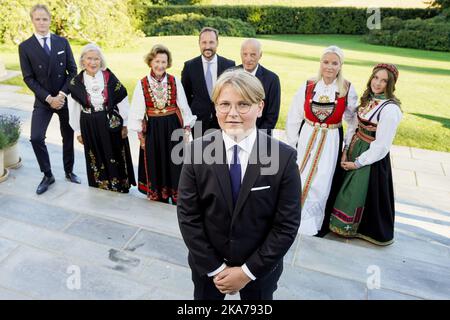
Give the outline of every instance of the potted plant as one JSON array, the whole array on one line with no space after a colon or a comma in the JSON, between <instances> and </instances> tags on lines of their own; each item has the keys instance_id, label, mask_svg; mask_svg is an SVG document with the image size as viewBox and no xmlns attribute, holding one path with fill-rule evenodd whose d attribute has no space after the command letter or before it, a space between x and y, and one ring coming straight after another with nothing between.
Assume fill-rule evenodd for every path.
<instances>
[{"instance_id":1,"label":"potted plant","mask_svg":"<svg viewBox=\"0 0 450 320\"><path fill-rule=\"evenodd\" d=\"M21 160L19 154L18 145L18 141L20 136L21 126L20 118L18 116L10 115L0 115L0 129L3 133L6 138L6 146L4 150L4 166L7 168L17 168L21 166Z\"/></svg>"},{"instance_id":2,"label":"potted plant","mask_svg":"<svg viewBox=\"0 0 450 320\"><path fill-rule=\"evenodd\" d=\"M1 182L7 179L8 174L8 170L4 167L4 150L7 144L7 139L4 133L0 129L0 182Z\"/></svg>"}]
</instances>

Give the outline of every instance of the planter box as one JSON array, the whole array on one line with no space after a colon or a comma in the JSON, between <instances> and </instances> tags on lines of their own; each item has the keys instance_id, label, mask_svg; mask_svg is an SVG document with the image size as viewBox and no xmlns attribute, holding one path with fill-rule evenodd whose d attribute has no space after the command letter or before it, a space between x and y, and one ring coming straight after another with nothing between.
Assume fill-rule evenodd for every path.
<instances>
[{"instance_id":1,"label":"planter box","mask_svg":"<svg viewBox=\"0 0 450 320\"><path fill-rule=\"evenodd\" d=\"M4 167L7 168L13 168L11 169L19 168L21 165L21 160L19 154L19 150L18 143L15 143L14 145L5 149L4 150Z\"/></svg>"},{"instance_id":2,"label":"planter box","mask_svg":"<svg viewBox=\"0 0 450 320\"><path fill-rule=\"evenodd\" d=\"M8 176L9 172L4 166L4 149L0 150L0 182L2 182L6 180Z\"/></svg>"}]
</instances>

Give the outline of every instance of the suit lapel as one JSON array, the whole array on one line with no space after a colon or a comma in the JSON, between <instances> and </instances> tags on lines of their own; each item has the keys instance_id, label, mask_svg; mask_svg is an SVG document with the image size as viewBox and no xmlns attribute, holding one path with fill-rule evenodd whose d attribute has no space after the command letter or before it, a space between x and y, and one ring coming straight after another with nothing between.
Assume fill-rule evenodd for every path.
<instances>
[{"instance_id":1,"label":"suit lapel","mask_svg":"<svg viewBox=\"0 0 450 320\"><path fill-rule=\"evenodd\" d=\"M39 55L40 56L40 60L45 61L43 62L47 63L49 62L49 58L48 56L41 45L39 41L34 34L31 38L31 44L33 52L33 54L35 53Z\"/></svg>"},{"instance_id":2,"label":"suit lapel","mask_svg":"<svg viewBox=\"0 0 450 320\"><path fill-rule=\"evenodd\" d=\"M231 184L230 179L229 168L227 163L225 146L223 141L222 136L221 130L217 130L216 141L218 138L221 143L222 147L222 151L223 157L221 163L215 164L213 166L216 177L218 181L224 198L228 206L230 217L233 211L233 203L231 189Z\"/></svg>"},{"instance_id":3,"label":"suit lapel","mask_svg":"<svg viewBox=\"0 0 450 320\"><path fill-rule=\"evenodd\" d=\"M221 74L222 74L224 70L223 61L222 56L221 58L218 54L217 57L217 77L218 79Z\"/></svg>"},{"instance_id":4,"label":"suit lapel","mask_svg":"<svg viewBox=\"0 0 450 320\"><path fill-rule=\"evenodd\" d=\"M251 190L260 174L261 170L261 165L260 160L258 155L259 137L259 133L257 130L257 135L256 140L249 158L249 162L247 166L244 178L242 183L237 201L233 213L233 220L240 212ZM257 159L256 164L251 164L251 159Z\"/></svg>"},{"instance_id":5,"label":"suit lapel","mask_svg":"<svg viewBox=\"0 0 450 320\"><path fill-rule=\"evenodd\" d=\"M203 61L201 56L195 61L196 67L193 69L196 69L200 71L198 78L204 91L204 95L209 96L209 94L207 88L205 76L205 71L203 67Z\"/></svg>"},{"instance_id":6,"label":"suit lapel","mask_svg":"<svg viewBox=\"0 0 450 320\"><path fill-rule=\"evenodd\" d=\"M264 78L264 71L263 67L259 64L257 71L255 75L262 83L262 79Z\"/></svg>"},{"instance_id":7,"label":"suit lapel","mask_svg":"<svg viewBox=\"0 0 450 320\"><path fill-rule=\"evenodd\" d=\"M49 63L48 72L48 76L50 76L51 71L54 64L54 61L56 61L56 55L58 50L57 47L57 40L56 38L52 33L50 37L51 45L51 47Z\"/></svg>"}]
</instances>

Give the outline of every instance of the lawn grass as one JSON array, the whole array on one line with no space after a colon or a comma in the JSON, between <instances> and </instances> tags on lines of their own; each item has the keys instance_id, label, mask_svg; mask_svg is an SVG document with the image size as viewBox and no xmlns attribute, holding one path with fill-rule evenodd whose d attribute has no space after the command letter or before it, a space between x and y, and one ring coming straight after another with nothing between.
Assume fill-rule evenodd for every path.
<instances>
[{"instance_id":1,"label":"lawn grass","mask_svg":"<svg viewBox=\"0 0 450 320\"><path fill-rule=\"evenodd\" d=\"M284 128L287 113L294 94L307 78L315 75L319 66L318 61L324 47L335 44L344 49L346 59L343 71L346 78L353 83L360 96L363 90L373 65L379 62L390 62L398 65L400 72L396 95L401 99L404 115L394 143L400 145L450 152L450 89L450 53L369 45L363 42L361 36L325 35L276 35L260 37L263 47L262 64L275 72L280 76L282 88L282 104L277 128ZM173 67L168 71L176 76L180 76L184 61L199 55L196 36L174 36L172 37L152 37L143 39L127 48L105 50L106 59L109 66L126 86L131 96L137 81L147 73L148 69L142 60L153 44L160 43L167 45L173 53ZM239 62L239 51L242 38L229 38L221 38L218 53ZM0 46L0 54L8 69L20 70L16 48ZM7 82L12 84L23 85L21 78L16 78ZM78 59L81 46L73 45L76 59Z\"/></svg>"}]
</instances>

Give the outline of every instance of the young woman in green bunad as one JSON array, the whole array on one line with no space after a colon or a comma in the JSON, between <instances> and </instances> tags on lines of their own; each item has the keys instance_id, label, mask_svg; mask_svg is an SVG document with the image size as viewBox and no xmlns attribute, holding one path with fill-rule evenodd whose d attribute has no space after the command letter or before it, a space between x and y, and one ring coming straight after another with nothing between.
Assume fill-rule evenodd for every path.
<instances>
[{"instance_id":1,"label":"young woman in green bunad","mask_svg":"<svg viewBox=\"0 0 450 320\"><path fill-rule=\"evenodd\" d=\"M402 117L400 102L394 94L399 72L394 64L379 64L374 67L358 109L358 126L349 146L344 150L341 161L341 167L346 171L344 179L333 208L330 221L330 230L344 237L357 237L378 245L388 245L393 242L394 234L394 217L395 213L392 174L389 151Z\"/></svg>"}]
</instances>

